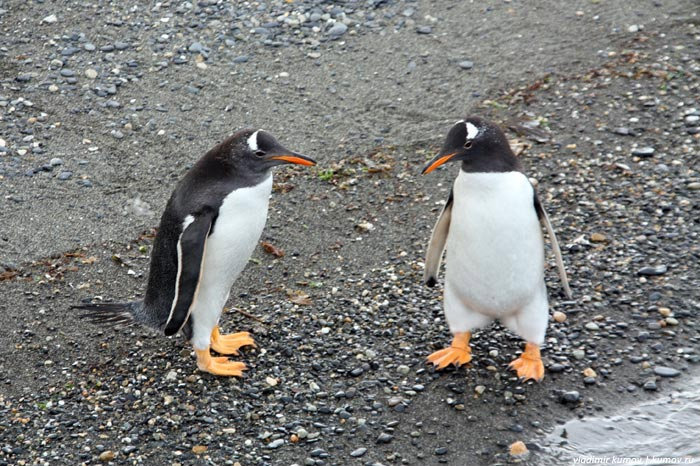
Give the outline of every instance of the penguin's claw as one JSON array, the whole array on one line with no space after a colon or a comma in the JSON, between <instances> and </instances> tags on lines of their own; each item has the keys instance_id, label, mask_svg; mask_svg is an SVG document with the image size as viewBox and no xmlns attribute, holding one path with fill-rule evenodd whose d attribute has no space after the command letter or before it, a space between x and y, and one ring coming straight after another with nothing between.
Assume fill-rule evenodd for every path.
<instances>
[{"instance_id":1,"label":"penguin's claw","mask_svg":"<svg viewBox=\"0 0 700 466\"><path fill-rule=\"evenodd\" d=\"M444 369L446 367L451 364L458 366L466 364L471 361L471 352L469 349L457 348L451 346L438 351L437 351L428 356L428 361L434 364L438 370Z\"/></svg>"},{"instance_id":2,"label":"penguin's claw","mask_svg":"<svg viewBox=\"0 0 700 466\"><path fill-rule=\"evenodd\" d=\"M450 347L438 351L433 353L427 358L429 362L433 363L439 371L451 364L458 366L466 364L471 361L471 350L469 346L470 332L464 332L462 333L456 333Z\"/></svg>"},{"instance_id":3,"label":"penguin's claw","mask_svg":"<svg viewBox=\"0 0 700 466\"><path fill-rule=\"evenodd\" d=\"M240 347L249 345L256 346L254 341L248 332L241 332L225 335L221 334L218 327L215 327L212 332L211 337L211 348L218 353L228 355L239 355L238 350Z\"/></svg>"},{"instance_id":4,"label":"penguin's claw","mask_svg":"<svg viewBox=\"0 0 700 466\"><path fill-rule=\"evenodd\" d=\"M197 357L197 365L200 370L216 375L227 376L237 376L239 377L243 375L242 371L246 369L246 365L241 362L231 361L226 357L212 357L209 352L209 348L205 350L195 350Z\"/></svg>"},{"instance_id":5,"label":"penguin's claw","mask_svg":"<svg viewBox=\"0 0 700 466\"><path fill-rule=\"evenodd\" d=\"M538 345L531 343L527 343L525 350L520 357L510 363L509 368L516 370L518 377L523 379L525 381L531 379L535 380L539 382L543 380L544 376L544 367L542 362Z\"/></svg>"}]
</instances>

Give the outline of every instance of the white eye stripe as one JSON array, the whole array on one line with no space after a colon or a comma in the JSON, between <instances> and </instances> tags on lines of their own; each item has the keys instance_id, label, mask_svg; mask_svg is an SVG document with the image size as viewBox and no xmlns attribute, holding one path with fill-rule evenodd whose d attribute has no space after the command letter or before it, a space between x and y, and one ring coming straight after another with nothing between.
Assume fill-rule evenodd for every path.
<instances>
[{"instance_id":1,"label":"white eye stripe","mask_svg":"<svg viewBox=\"0 0 700 466\"><path fill-rule=\"evenodd\" d=\"M467 134L467 139L469 140L473 139L478 135L479 131L477 127L471 123L466 121L465 126L466 124Z\"/></svg>"},{"instance_id":2,"label":"white eye stripe","mask_svg":"<svg viewBox=\"0 0 700 466\"><path fill-rule=\"evenodd\" d=\"M256 131L247 139L247 143L251 151L253 151L253 152L258 150L257 136L258 136L259 131L260 130Z\"/></svg>"}]
</instances>

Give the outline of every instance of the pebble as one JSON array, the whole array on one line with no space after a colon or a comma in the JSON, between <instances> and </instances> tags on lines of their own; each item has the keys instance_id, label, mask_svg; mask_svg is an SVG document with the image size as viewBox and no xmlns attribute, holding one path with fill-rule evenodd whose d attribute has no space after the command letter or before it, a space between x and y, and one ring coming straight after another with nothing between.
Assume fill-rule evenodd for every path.
<instances>
[{"instance_id":1,"label":"pebble","mask_svg":"<svg viewBox=\"0 0 700 466\"><path fill-rule=\"evenodd\" d=\"M397 368L397 372L402 375L407 375L410 371L410 367L406 365L399 365Z\"/></svg>"},{"instance_id":2,"label":"pebble","mask_svg":"<svg viewBox=\"0 0 700 466\"><path fill-rule=\"evenodd\" d=\"M59 166L63 164L63 162L61 158L55 157L56 158L52 158L49 163L52 166Z\"/></svg>"},{"instance_id":3,"label":"pebble","mask_svg":"<svg viewBox=\"0 0 700 466\"><path fill-rule=\"evenodd\" d=\"M90 79L95 79L98 75L97 71L93 69L89 69L85 70L85 76Z\"/></svg>"},{"instance_id":4,"label":"pebble","mask_svg":"<svg viewBox=\"0 0 700 466\"><path fill-rule=\"evenodd\" d=\"M553 318L556 322L561 323L565 322L567 318L566 314L560 311L555 311L553 314Z\"/></svg>"},{"instance_id":5,"label":"pebble","mask_svg":"<svg viewBox=\"0 0 700 466\"><path fill-rule=\"evenodd\" d=\"M350 454L351 457L360 457L364 455L367 451L367 448L361 447L352 451Z\"/></svg>"},{"instance_id":6,"label":"pebble","mask_svg":"<svg viewBox=\"0 0 700 466\"><path fill-rule=\"evenodd\" d=\"M632 150L632 154L633 156L646 157L650 157L654 155L655 151L655 149L651 147L642 147L640 148L636 148Z\"/></svg>"},{"instance_id":7,"label":"pebble","mask_svg":"<svg viewBox=\"0 0 700 466\"><path fill-rule=\"evenodd\" d=\"M585 358L585 351L580 349L576 349L572 351L572 353L573 357L578 360L581 360Z\"/></svg>"},{"instance_id":8,"label":"pebble","mask_svg":"<svg viewBox=\"0 0 700 466\"><path fill-rule=\"evenodd\" d=\"M459 67L464 70L468 70L472 69L474 65L472 61L466 60L462 61L461 60L458 64Z\"/></svg>"},{"instance_id":9,"label":"pebble","mask_svg":"<svg viewBox=\"0 0 700 466\"><path fill-rule=\"evenodd\" d=\"M661 265L659 266L646 266L638 270L637 274L641 276L656 276L665 274L667 271L667 265Z\"/></svg>"},{"instance_id":10,"label":"pebble","mask_svg":"<svg viewBox=\"0 0 700 466\"><path fill-rule=\"evenodd\" d=\"M385 444L389 443L393 440L394 436L390 434L383 432L377 438L376 442L380 444Z\"/></svg>"},{"instance_id":11,"label":"pebble","mask_svg":"<svg viewBox=\"0 0 700 466\"><path fill-rule=\"evenodd\" d=\"M276 449L280 447L284 444L284 439L276 439L269 443L267 446L268 449Z\"/></svg>"},{"instance_id":12,"label":"pebble","mask_svg":"<svg viewBox=\"0 0 700 466\"><path fill-rule=\"evenodd\" d=\"M664 366L655 366L654 369L654 373L662 377L675 377L680 375L680 371L676 369Z\"/></svg>"},{"instance_id":13,"label":"pebble","mask_svg":"<svg viewBox=\"0 0 700 466\"><path fill-rule=\"evenodd\" d=\"M585 328L588 330L595 331L599 330L599 325L593 322L589 322L585 324Z\"/></svg>"},{"instance_id":14,"label":"pebble","mask_svg":"<svg viewBox=\"0 0 700 466\"><path fill-rule=\"evenodd\" d=\"M99 459L104 462L112 461L115 457L115 455L113 451L109 450L103 452L99 455Z\"/></svg>"},{"instance_id":15,"label":"pebble","mask_svg":"<svg viewBox=\"0 0 700 466\"><path fill-rule=\"evenodd\" d=\"M486 389L487 388L483 385L477 385L474 389L476 394L478 395L482 395Z\"/></svg>"},{"instance_id":16,"label":"pebble","mask_svg":"<svg viewBox=\"0 0 700 466\"><path fill-rule=\"evenodd\" d=\"M596 243L600 243L607 242L607 237L604 235L600 233L593 233L590 237L590 241Z\"/></svg>"},{"instance_id":17,"label":"pebble","mask_svg":"<svg viewBox=\"0 0 700 466\"><path fill-rule=\"evenodd\" d=\"M438 456L442 456L447 454L448 452L448 448L446 447L439 447L435 449L434 454Z\"/></svg>"},{"instance_id":18,"label":"pebble","mask_svg":"<svg viewBox=\"0 0 700 466\"><path fill-rule=\"evenodd\" d=\"M525 455L529 452L524 442L520 441L515 442L509 446L509 453L513 456L520 456Z\"/></svg>"},{"instance_id":19,"label":"pebble","mask_svg":"<svg viewBox=\"0 0 700 466\"><path fill-rule=\"evenodd\" d=\"M60 172L57 178L60 180L67 180L71 178L73 174L71 171L64 171Z\"/></svg>"},{"instance_id":20,"label":"pebble","mask_svg":"<svg viewBox=\"0 0 700 466\"><path fill-rule=\"evenodd\" d=\"M337 38L345 34L348 29L347 25L341 22L337 22L328 30L327 34L333 38Z\"/></svg>"},{"instance_id":21,"label":"pebble","mask_svg":"<svg viewBox=\"0 0 700 466\"><path fill-rule=\"evenodd\" d=\"M645 381L643 385L644 390L651 391L656 391L657 389L657 385L655 380L654 379L650 379L646 381Z\"/></svg>"},{"instance_id":22,"label":"pebble","mask_svg":"<svg viewBox=\"0 0 700 466\"><path fill-rule=\"evenodd\" d=\"M419 26L416 28L416 32L420 34L431 34L432 32L432 28L429 26Z\"/></svg>"},{"instance_id":23,"label":"pebble","mask_svg":"<svg viewBox=\"0 0 700 466\"><path fill-rule=\"evenodd\" d=\"M56 15L54 14L50 14L52 15L47 16L42 19L42 22L48 23L50 24L58 22L56 21L58 20Z\"/></svg>"},{"instance_id":24,"label":"pebble","mask_svg":"<svg viewBox=\"0 0 700 466\"><path fill-rule=\"evenodd\" d=\"M580 395L578 391L569 391L562 393L559 400L565 403L574 403L579 401L580 399Z\"/></svg>"}]
</instances>

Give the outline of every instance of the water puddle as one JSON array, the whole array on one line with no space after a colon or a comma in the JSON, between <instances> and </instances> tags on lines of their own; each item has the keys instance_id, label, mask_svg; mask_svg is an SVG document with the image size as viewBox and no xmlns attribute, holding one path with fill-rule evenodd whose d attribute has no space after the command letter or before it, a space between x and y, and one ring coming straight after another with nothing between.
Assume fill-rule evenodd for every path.
<instances>
[{"instance_id":1,"label":"water puddle","mask_svg":"<svg viewBox=\"0 0 700 466\"><path fill-rule=\"evenodd\" d=\"M626 407L613 416L584 418L570 421L560 426L539 443L544 449L538 456L538 464L545 466L585 464L589 465L612 464L662 466L675 464L700 465L700 376L689 380L683 389L655 400Z\"/></svg>"}]
</instances>

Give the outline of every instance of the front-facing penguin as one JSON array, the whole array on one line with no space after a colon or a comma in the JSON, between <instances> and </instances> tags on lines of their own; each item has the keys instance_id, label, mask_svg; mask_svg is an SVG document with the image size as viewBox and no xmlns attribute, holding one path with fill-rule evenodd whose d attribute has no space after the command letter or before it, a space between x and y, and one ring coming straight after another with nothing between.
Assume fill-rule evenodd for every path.
<instances>
[{"instance_id":1,"label":"front-facing penguin","mask_svg":"<svg viewBox=\"0 0 700 466\"><path fill-rule=\"evenodd\" d=\"M264 130L243 130L233 135L206 153L188 172L175 188L162 216L152 253L147 290L143 301L123 303L83 304L74 307L90 311L83 315L98 322L114 325L135 322L157 329L170 336L181 330L194 346L198 369L218 375L240 376L246 367L244 363L231 361L226 357L211 357L210 348L222 355L238 354L240 346L255 344L247 332L224 335L219 332L218 321L233 283L244 268L256 247L266 222L269 198L273 184L271 170L274 166L288 163L314 166L315 161L306 156L289 151Z\"/></svg>"},{"instance_id":2,"label":"front-facing penguin","mask_svg":"<svg viewBox=\"0 0 700 466\"><path fill-rule=\"evenodd\" d=\"M543 235L539 222L543 223L549 235L565 293L571 295L558 244L547 215L505 136L498 126L480 118L470 117L457 123L451 128L441 151L424 169L427 174L446 162L461 161L461 169L432 233L425 263L424 281L429 286L435 286L442 255L446 247L444 310L453 339L451 346L431 354L427 359L441 369L451 364L460 365L471 361L470 339L472 330L483 327L496 318L526 341L525 351L509 365L523 378L541 380L545 373L539 349L544 340L548 319L548 300L544 277L544 252Z\"/></svg>"}]
</instances>

